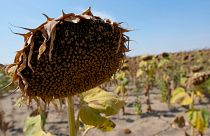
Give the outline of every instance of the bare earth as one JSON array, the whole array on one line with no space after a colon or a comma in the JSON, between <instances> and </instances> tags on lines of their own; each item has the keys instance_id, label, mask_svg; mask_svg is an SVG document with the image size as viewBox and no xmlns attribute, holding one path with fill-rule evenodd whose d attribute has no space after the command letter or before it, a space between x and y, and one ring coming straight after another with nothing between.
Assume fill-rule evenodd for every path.
<instances>
[{"instance_id":1,"label":"bare earth","mask_svg":"<svg viewBox=\"0 0 210 136\"><path fill-rule=\"evenodd\" d=\"M174 119L178 115L184 115L186 110L184 107L178 108L177 109L169 112L167 104L161 103L160 98L161 97L158 93L158 90L153 90L151 95L151 99L153 112L151 113L145 113L146 106L143 94L140 97L142 102L142 106L143 114L141 115L134 115L132 104L137 96L129 95L126 101L126 106L125 110L127 114L122 116L122 111L118 114L110 118L116 123L116 127L110 132L101 132L100 130L94 129L90 130L87 134L87 136L184 136L184 130L179 128L172 128L171 125ZM30 113L31 109L26 106L19 108L14 105L16 99L19 94L14 94L10 95L6 94L4 97L0 98L0 102L3 109L5 113L4 120L10 123L10 127L7 131L7 136L21 136L23 135L22 131L24 120ZM68 136L67 121L66 107L64 104L63 108L63 112L58 112L52 107L49 108L49 112L46 125L45 126L45 131L53 134L57 136ZM210 108L209 101L205 100L204 104L198 106ZM210 129L208 128L205 132L205 136L210 136ZM189 126L185 128L189 133Z\"/></svg>"}]
</instances>

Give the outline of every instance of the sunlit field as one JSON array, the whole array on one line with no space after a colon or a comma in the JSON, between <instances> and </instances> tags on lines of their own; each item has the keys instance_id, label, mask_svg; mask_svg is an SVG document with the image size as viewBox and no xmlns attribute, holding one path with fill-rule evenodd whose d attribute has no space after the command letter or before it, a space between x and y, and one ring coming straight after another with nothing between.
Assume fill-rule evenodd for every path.
<instances>
[{"instance_id":1,"label":"sunlit field","mask_svg":"<svg viewBox=\"0 0 210 136\"><path fill-rule=\"evenodd\" d=\"M119 98L125 102L123 106L116 115L108 117L116 126L112 131L108 131L110 126L108 124L104 126L108 132L107 131L96 126L89 130L86 134L90 136L105 135L137 135L140 133L145 136L156 135L167 136L188 135L192 135L191 133L208 136L210 133L208 126L209 120L209 110L210 106L209 102L210 92L210 82L209 78L210 62L208 56L210 56L210 50L208 49L185 52L169 53L164 53L157 55L146 55L127 58L120 71L118 71L112 80L101 85L100 88L109 92L115 93ZM25 120L40 115L37 112L37 106L33 104L29 106L25 106L24 100L20 98L20 92L14 90L17 85L13 85L5 89L1 90L1 131L8 135L22 135L25 131L24 127L28 127ZM51 103L48 108L43 108L41 113L42 117L40 125L44 125L43 129L47 132L56 135L68 135L67 126L68 122L65 101L62 101L62 108L61 110L57 100L55 103ZM2 71L1 74L1 88L10 83L11 78ZM75 115L78 112L80 105L79 97L75 95ZM79 134L84 132L85 126L80 124ZM30 124L35 127L34 123ZM37 119L36 121L40 123Z\"/></svg>"}]
</instances>

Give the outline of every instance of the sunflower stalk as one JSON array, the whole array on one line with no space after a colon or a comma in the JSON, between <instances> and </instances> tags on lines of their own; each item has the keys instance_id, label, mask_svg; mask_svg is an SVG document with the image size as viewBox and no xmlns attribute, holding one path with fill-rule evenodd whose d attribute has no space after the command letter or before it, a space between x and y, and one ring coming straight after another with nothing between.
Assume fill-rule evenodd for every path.
<instances>
[{"instance_id":1,"label":"sunflower stalk","mask_svg":"<svg viewBox=\"0 0 210 136\"><path fill-rule=\"evenodd\" d=\"M77 136L77 132L78 132L76 129L75 119L74 112L74 103L73 96L69 96L67 97L67 101L68 115L68 119L69 131L69 135L72 136Z\"/></svg>"},{"instance_id":2,"label":"sunflower stalk","mask_svg":"<svg viewBox=\"0 0 210 136\"><path fill-rule=\"evenodd\" d=\"M190 104L190 108L193 112L194 110L194 100L195 94L194 89L191 93L192 103ZM193 126L191 126L191 135L194 136L195 136L195 130Z\"/></svg>"}]
</instances>

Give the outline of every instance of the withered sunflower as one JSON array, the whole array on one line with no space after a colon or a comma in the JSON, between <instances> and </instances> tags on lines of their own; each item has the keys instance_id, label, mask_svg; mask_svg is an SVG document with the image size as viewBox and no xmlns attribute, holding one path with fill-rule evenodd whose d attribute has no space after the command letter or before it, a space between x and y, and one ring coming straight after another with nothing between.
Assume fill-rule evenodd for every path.
<instances>
[{"instance_id":1,"label":"withered sunflower","mask_svg":"<svg viewBox=\"0 0 210 136\"><path fill-rule=\"evenodd\" d=\"M120 67L125 57L125 52L129 50L126 46L126 42L129 42L129 38L123 34L129 31L121 27L119 23L114 22L108 19L104 20L97 16L94 16L89 9L79 15L72 13L66 14L63 12L61 16L57 18L49 18L46 14L47 21L34 29L23 28L29 30L29 32L25 34L15 33L24 36L24 45L22 49L16 53L14 63L8 66L7 69L8 71L11 67L15 67L15 71L13 75L13 82L18 82L18 86L21 91L23 96L30 100L40 98L49 103L53 99L60 99L80 93L95 87L110 79L110 78Z\"/></svg>"}]
</instances>

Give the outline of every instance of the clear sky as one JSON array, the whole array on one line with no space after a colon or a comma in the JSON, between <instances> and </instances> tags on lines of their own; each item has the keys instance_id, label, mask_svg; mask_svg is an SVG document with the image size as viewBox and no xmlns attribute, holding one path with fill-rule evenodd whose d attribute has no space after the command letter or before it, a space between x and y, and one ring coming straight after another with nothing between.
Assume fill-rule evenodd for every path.
<instances>
[{"instance_id":1,"label":"clear sky","mask_svg":"<svg viewBox=\"0 0 210 136\"><path fill-rule=\"evenodd\" d=\"M1 19L0 24L0 63L6 64L7 63L12 63L16 51L21 49L23 45L23 38L16 35L12 34L9 28L11 27L15 32L26 32L23 30L15 28L10 24L26 27L34 28L45 21L45 17L41 13L45 13L51 17L56 17L60 15L62 8L66 13L70 12L79 13L91 6L94 14L99 15L104 18L109 18L119 22L124 22L123 27L134 30L126 34L133 40L130 44L132 51L127 55L132 56L143 54L155 54L167 51L167 52L171 52L206 48L210 48L210 0L32 0L6 0L1 2L0 7L0 15Z\"/></svg>"}]
</instances>

